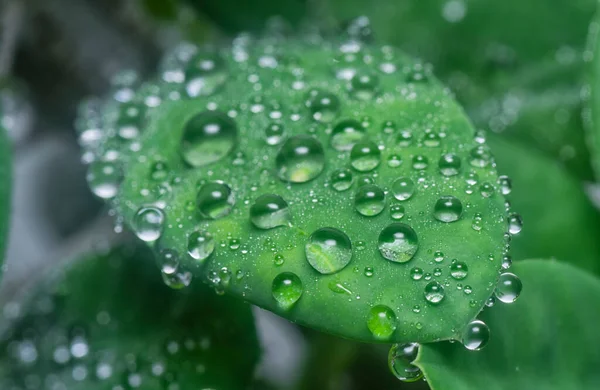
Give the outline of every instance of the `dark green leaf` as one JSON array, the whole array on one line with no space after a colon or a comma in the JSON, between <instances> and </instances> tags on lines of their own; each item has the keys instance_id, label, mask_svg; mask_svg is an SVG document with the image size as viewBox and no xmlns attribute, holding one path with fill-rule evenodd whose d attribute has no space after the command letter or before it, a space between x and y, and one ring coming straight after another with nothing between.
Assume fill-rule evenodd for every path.
<instances>
[{"instance_id":1,"label":"dark green leaf","mask_svg":"<svg viewBox=\"0 0 600 390\"><path fill-rule=\"evenodd\" d=\"M12 177L11 150L11 144L4 129L0 122L0 276L2 275L4 255L5 253L8 236L10 210L11 188ZM2 118L1 106L0 108L0 118Z\"/></svg>"}]
</instances>

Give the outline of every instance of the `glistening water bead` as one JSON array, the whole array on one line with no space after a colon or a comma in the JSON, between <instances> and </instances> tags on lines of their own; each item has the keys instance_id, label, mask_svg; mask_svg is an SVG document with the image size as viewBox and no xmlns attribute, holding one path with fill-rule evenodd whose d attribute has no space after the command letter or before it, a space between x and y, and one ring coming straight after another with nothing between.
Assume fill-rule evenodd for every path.
<instances>
[{"instance_id":1,"label":"glistening water bead","mask_svg":"<svg viewBox=\"0 0 600 390\"><path fill-rule=\"evenodd\" d=\"M338 272L348 265L352 258L352 245L350 240L346 234L338 229L326 227L317 230L311 234L305 246L305 251L306 257L309 263L314 269L322 274L332 274Z\"/></svg>"},{"instance_id":2,"label":"glistening water bead","mask_svg":"<svg viewBox=\"0 0 600 390\"><path fill-rule=\"evenodd\" d=\"M394 333L397 327L396 323L397 319L395 314L392 309L384 305L378 305L371 308L367 320L367 326L375 339L380 340L388 340Z\"/></svg>"},{"instance_id":3,"label":"glistening water bead","mask_svg":"<svg viewBox=\"0 0 600 390\"><path fill-rule=\"evenodd\" d=\"M480 350L486 346L490 338L490 331L487 325L482 321L478 320L474 320L467 325L463 333L462 342L465 347L470 350Z\"/></svg>"},{"instance_id":4,"label":"glistening water bead","mask_svg":"<svg viewBox=\"0 0 600 390\"><path fill-rule=\"evenodd\" d=\"M164 222L164 214L162 210L158 208L150 206L142 206L137 212L133 220L132 227L137 237L146 242L154 242L161 236Z\"/></svg>"},{"instance_id":5,"label":"glistening water bead","mask_svg":"<svg viewBox=\"0 0 600 390\"><path fill-rule=\"evenodd\" d=\"M325 164L325 156L323 148L320 142L314 137L302 135L289 138L282 146L277 155L275 162L277 175L281 180L296 183L303 183L311 180L315 178L323 171Z\"/></svg>"},{"instance_id":6,"label":"glistening water bead","mask_svg":"<svg viewBox=\"0 0 600 390\"><path fill-rule=\"evenodd\" d=\"M291 224L292 217L286 201L278 195L272 194L264 194L257 198L250 208L250 220L257 228L264 229L270 229L281 226L286 226Z\"/></svg>"},{"instance_id":7,"label":"glistening water bead","mask_svg":"<svg viewBox=\"0 0 600 390\"><path fill-rule=\"evenodd\" d=\"M347 190L352 186L353 182L353 174L349 169L343 168L332 172L330 180L332 188L336 191L341 192Z\"/></svg>"},{"instance_id":8,"label":"glistening water bead","mask_svg":"<svg viewBox=\"0 0 600 390\"><path fill-rule=\"evenodd\" d=\"M203 52L199 52L189 63L185 70L186 90L190 97L207 96L212 95L224 85L228 77L228 70L223 59L215 53Z\"/></svg>"},{"instance_id":9,"label":"glistening water bead","mask_svg":"<svg viewBox=\"0 0 600 390\"><path fill-rule=\"evenodd\" d=\"M408 225L401 223L392 223L382 230L378 239L378 248L382 256L387 259L394 262L404 263L409 261L413 258L419 247L418 238L416 232Z\"/></svg>"},{"instance_id":10,"label":"glistening water bead","mask_svg":"<svg viewBox=\"0 0 600 390\"><path fill-rule=\"evenodd\" d=\"M340 101L334 94L324 91L315 89L310 91L306 101L306 105L309 109L312 115L312 118L317 121L327 123L333 121L339 113L340 107Z\"/></svg>"},{"instance_id":11,"label":"glistening water bead","mask_svg":"<svg viewBox=\"0 0 600 390\"><path fill-rule=\"evenodd\" d=\"M227 184L219 181L209 182L202 185L197 195L196 204L201 216L208 219L218 219L228 215L232 210L235 203L235 197L233 192Z\"/></svg>"},{"instance_id":12,"label":"glistening water bead","mask_svg":"<svg viewBox=\"0 0 600 390\"><path fill-rule=\"evenodd\" d=\"M396 344L391 347L388 357L388 364L391 371L398 379L404 382L415 382L423 378L423 373L418 367L412 364L418 355L419 349L419 345L416 343L407 343L405 344Z\"/></svg>"},{"instance_id":13,"label":"glistening water bead","mask_svg":"<svg viewBox=\"0 0 600 390\"><path fill-rule=\"evenodd\" d=\"M180 146L183 159L192 167L201 167L219 161L231 152L237 143L237 126L235 122L224 113L217 111L205 111L196 115L189 119L185 125Z\"/></svg>"},{"instance_id":14,"label":"glistening water bead","mask_svg":"<svg viewBox=\"0 0 600 390\"><path fill-rule=\"evenodd\" d=\"M513 303L519 296L521 292L522 288L522 283L520 279L513 273L505 272L500 275L495 291L495 295L497 299L504 303Z\"/></svg>"},{"instance_id":15,"label":"glistening water bead","mask_svg":"<svg viewBox=\"0 0 600 390\"><path fill-rule=\"evenodd\" d=\"M352 167L359 172L368 172L379 166L381 158L381 153L376 144L371 141L360 141L353 146L350 153L350 162Z\"/></svg>"},{"instance_id":16,"label":"glistening water bead","mask_svg":"<svg viewBox=\"0 0 600 390\"><path fill-rule=\"evenodd\" d=\"M342 121L335 125L332 132L331 139L331 146L338 151L346 151L351 150L354 145L365 137L365 130L361 123L352 119L348 119Z\"/></svg>"},{"instance_id":17,"label":"glistening water bead","mask_svg":"<svg viewBox=\"0 0 600 390\"><path fill-rule=\"evenodd\" d=\"M291 272L284 272L275 277L272 284L272 295L282 309L286 310L290 310L302 296L303 292L303 286L300 278L295 274Z\"/></svg>"},{"instance_id":18,"label":"glistening water bead","mask_svg":"<svg viewBox=\"0 0 600 390\"><path fill-rule=\"evenodd\" d=\"M437 201L434 206L434 210L433 214L435 218L439 221L447 223L454 222L459 220L462 214L463 209L462 204L459 199L453 196L442 196Z\"/></svg>"},{"instance_id":19,"label":"glistening water bead","mask_svg":"<svg viewBox=\"0 0 600 390\"><path fill-rule=\"evenodd\" d=\"M89 166L86 178L91 191L100 198L105 199L109 199L113 198L117 195L120 183L122 182L123 176L116 162L112 161L95 161Z\"/></svg>"},{"instance_id":20,"label":"glistening water bead","mask_svg":"<svg viewBox=\"0 0 600 390\"><path fill-rule=\"evenodd\" d=\"M405 201L409 199L413 196L415 190L415 186L413 181L409 178L405 177L401 177L393 181L391 189L393 194L396 199L401 201Z\"/></svg>"},{"instance_id":21,"label":"glistening water bead","mask_svg":"<svg viewBox=\"0 0 600 390\"><path fill-rule=\"evenodd\" d=\"M444 287L439 283L435 281L431 281L425 286L424 293L425 299L430 303L436 305L440 303L445 297Z\"/></svg>"},{"instance_id":22,"label":"glistening water bead","mask_svg":"<svg viewBox=\"0 0 600 390\"><path fill-rule=\"evenodd\" d=\"M369 217L375 216L381 213L385 207L385 193L380 187L374 184L368 184L360 187L358 189L355 196L355 205L356 209L361 215Z\"/></svg>"},{"instance_id":23,"label":"glistening water bead","mask_svg":"<svg viewBox=\"0 0 600 390\"><path fill-rule=\"evenodd\" d=\"M213 236L209 233L205 231L195 231L190 234L188 238L187 247L187 251L189 256L201 264L213 253L215 248L215 244Z\"/></svg>"}]
</instances>

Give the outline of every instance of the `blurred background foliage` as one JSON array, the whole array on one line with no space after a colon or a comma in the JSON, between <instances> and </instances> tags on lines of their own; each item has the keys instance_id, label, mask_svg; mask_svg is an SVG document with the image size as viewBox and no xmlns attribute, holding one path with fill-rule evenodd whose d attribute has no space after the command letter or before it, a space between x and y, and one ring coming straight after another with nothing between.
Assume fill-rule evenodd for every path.
<instances>
[{"instance_id":1,"label":"blurred background foliage","mask_svg":"<svg viewBox=\"0 0 600 390\"><path fill-rule=\"evenodd\" d=\"M146 76L153 70L162 52L183 38L206 42L223 41L243 31L259 34L275 15L289 33L314 25L334 36L349 20L366 14L372 24L363 34L378 42L394 45L432 64L436 74L450 87L476 126L486 131L500 171L513 179L513 191L508 197L525 222L523 233L513 241L513 261L529 258L555 258L600 275L600 215L593 199L598 197L585 140L582 108L588 92L584 87L586 34L598 2L591 0L555 0L550 7L546 0L517 1L461 0L227 0L5 0L0 3L0 101L14 156L13 212L6 264L6 277L0 289L0 305L19 298L22 281L31 277L33 268L42 270L62 259L113 243L112 224L103 214L101 204L88 192L73 125L79 101L86 96L106 94L111 76L125 67ZM317 388L314 383L327 383L330 389L427 388L426 383L401 384L387 370L387 348L347 342L294 326L258 310L257 322L264 350L256 388L290 388L290 383L299 383L299 389ZM301 374L310 370L312 377Z\"/></svg>"}]
</instances>

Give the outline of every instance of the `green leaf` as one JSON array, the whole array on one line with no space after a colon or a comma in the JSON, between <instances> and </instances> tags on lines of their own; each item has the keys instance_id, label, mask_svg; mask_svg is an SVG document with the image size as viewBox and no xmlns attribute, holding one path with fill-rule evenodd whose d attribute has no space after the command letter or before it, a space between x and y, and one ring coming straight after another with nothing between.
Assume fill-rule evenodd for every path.
<instances>
[{"instance_id":1,"label":"green leaf","mask_svg":"<svg viewBox=\"0 0 600 390\"><path fill-rule=\"evenodd\" d=\"M491 340L483 350L475 352L466 350L460 343L441 343L422 345L416 363L423 371L432 390L477 390L534 389L559 390L600 388L600 374L596 368L600 365L600 350L596 347L600 342L597 325L600 320L600 282L594 277L566 264L545 260L528 260L514 265L525 287L519 299L514 304L504 305L497 303L493 308L482 311L481 318L491 329Z\"/></svg>"},{"instance_id":2,"label":"green leaf","mask_svg":"<svg viewBox=\"0 0 600 390\"><path fill-rule=\"evenodd\" d=\"M252 43L240 36L234 45L214 52L198 51L189 63L176 63L173 69L186 69L188 80L182 84L152 81L138 89L132 102L107 101L103 112L104 136L100 146L82 144L98 161L90 166L90 185L97 195L110 199L115 211L143 239L160 251L167 249L178 252L181 267L193 273L194 277L299 323L342 336L365 341L431 341L450 338L477 313L491 293L498 274L505 243L506 211L489 152L458 105L422 65L389 47L370 46L355 40L332 43L313 37L302 40L266 39ZM442 284L450 279L450 267L455 258L469 267L466 283L472 287L470 294L454 289L443 290ZM82 139L98 129L99 117L82 115ZM156 109L143 106L150 93L166 98ZM183 47L171 57L189 58L196 48ZM350 82L345 61L359 72Z\"/></svg>"},{"instance_id":3,"label":"green leaf","mask_svg":"<svg viewBox=\"0 0 600 390\"><path fill-rule=\"evenodd\" d=\"M494 153L498 169L512 179L513 190L507 197L513 209L520 213L524 222L523 231L511 241L511 256L517 260L532 258L555 258L569 262L593 273L600 274L600 243L598 239L600 232L600 213L591 203L578 180L571 176L562 165L540 152L532 150L517 142L513 142L497 135L489 134L488 141Z\"/></svg>"},{"instance_id":4,"label":"green leaf","mask_svg":"<svg viewBox=\"0 0 600 390\"><path fill-rule=\"evenodd\" d=\"M0 277L3 269L2 265L4 258L8 236L9 225L10 207L11 191L12 173L11 154L12 156L10 140L0 122ZM0 118L2 117L1 106L0 108Z\"/></svg>"},{"instance_id":5,"label":"green leaf","mask_svg":"<svg viewBox=\"0 0 600 390\"><path fill-rule=\"evenodd\" d=\"M592 161L596 174L596 178L600 180L600 58L598 52L600 49L600 24L598 18L600 18L600 13L598 13L590 25L588 41L588 49L585 59L589 61L588 78L590 95L587 104L587 109L586 116L588 120L586 123L589 136L589 144L592 156Z\"/></svg>"},{"instance_id":6,"label":"green leaf","mask_svg":"<svg viewBox=\"0 0 600 390\"><path fill-rule=\"evenodd\" d=\"M516 0L491 2L475 0L454 1L440 0L424 2L415 0L399 3L393 0L375 0L369 3L359 0L330 0L330 11L339 22L365 14L371 19L373 34L377 40L395 45L434 64L436 72L457 94L457 98L473 116L476 125L516 136L566 164L580 179L591 179L589 156L584 143L584 133L580 122L583 64L581 58L589 21L596 8L596 0L557 0L549 8L545 0L533 0L526 3Z\"/></svg>"},{"instance_id":7,"label":"green leaf","mask_svg":"<svg viewBox=\"0 0 600 390\"><path fill-rule=\"evenodd\" d=\"M137 388L162 390L171 385L182 389L195 388L241 389L251 381L258 356L258 345L250 307L240 301L218 296L200 283L185 291L176 291L165 286L154 266L152 256L147 249L122 247L105 254L92 255L53 272L20 307L22 313L0 337L0 348L5 352L0 359L0 389L27 388L33 380L73 390L94 389Z\"/></svg>"}]
</instances>

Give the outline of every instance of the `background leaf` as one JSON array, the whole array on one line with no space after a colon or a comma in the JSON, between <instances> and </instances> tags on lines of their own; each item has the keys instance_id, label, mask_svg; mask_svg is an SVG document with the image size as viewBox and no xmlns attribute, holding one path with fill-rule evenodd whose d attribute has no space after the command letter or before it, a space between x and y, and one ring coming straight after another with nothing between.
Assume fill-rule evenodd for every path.
<instances>
[{"instance_id":1,"label":"background leaf","mask_svg":"<svg viewBox=\"0 0 600 390\"><path fill-rule=\"evenodd\" d=\"M258 357L258 345L250 307L243 302L217 296L201 284L197 284L184 291L175 291L165 286L152 262L152 256L147 249L123 247L102 255L94 255L70 265L62 271L55 271L22 306L22 314L0 337L0 349L6 351L0 359L0 388L24 387L34 377L42 383L51 383L70 389L112 389L116 386L162 390L170 384L184 388L212 388L237 390L248 384L253 376L253 369Z\"/></svg>"},{"instance_id":2,"label":"background leaf","mask_svg":"<svg viewBox=\"0 0 600 390\"><path fill-rule=\"evenodd\" d=\"M4 129L0 122L0 277L3 269L2 265L4 258L6 247L9 225L11 189L12 173L11 154L11 144ZM0 119L2 114L0 106Z\"/></svg>"},{"instance_id":3,"label":"background leaf","mask_svg":"<svg viewBox=\"0 0 600 390\"><path fill-rule=\"evenodd\" d=\"M596 278L566 264L545 260L528 260L514 265L514 270L522 280L524 288L520 297L514 304L504 305L498 302L493 308L482 311L481 318L491 329L491 341L482 351L475 352L466 350L460 343L441 343L422 345L416 363L423 371L431 388L435 390L479 390L483 388L492 390L521 389L573 390L598 388L600 384L600 374L596 368L600 365L600 351L594 347L600 342L596 324L600 321L600 283Z\"/></svg>"}]
</instances>

